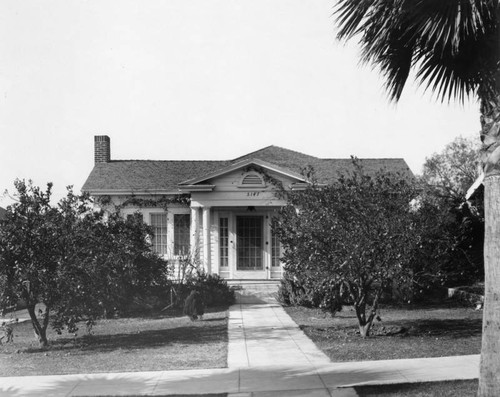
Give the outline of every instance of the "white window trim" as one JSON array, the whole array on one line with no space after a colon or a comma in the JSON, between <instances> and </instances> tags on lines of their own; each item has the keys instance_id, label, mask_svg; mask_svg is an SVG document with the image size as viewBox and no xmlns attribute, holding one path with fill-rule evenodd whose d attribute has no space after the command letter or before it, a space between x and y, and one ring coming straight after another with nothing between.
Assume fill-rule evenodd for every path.
<instances>
[{"instance_id":1,"label":"white window trim","mask_svg":"<svg viewBox=\"0 0 500 397\"><path fill-rule=\"evenodd\" d=\"M144 222L150 226L151 226L151 214L165 213L167 216L167 242L166 253L163 257L166 259L179 259L180 255L174 255L174 214L182 214L191 215L191 210L189 207L181 206L176 207L172 206L166 211L161 207L146 207L148 208L130 207L122 210L122 214L125 218L129 215L138 212L142 213Z\"/></svg>"}]
</instances>

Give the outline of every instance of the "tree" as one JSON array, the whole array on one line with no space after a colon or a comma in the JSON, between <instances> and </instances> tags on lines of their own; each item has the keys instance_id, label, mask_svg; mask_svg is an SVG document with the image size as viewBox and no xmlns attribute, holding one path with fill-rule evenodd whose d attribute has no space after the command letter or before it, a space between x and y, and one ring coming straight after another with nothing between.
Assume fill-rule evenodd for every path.
<instances>
[{"instance_id":1,"label":"tree","mask_svg":"<svg viewBox=\"0 0 500 397\"><path fill-rule=\"evenodd\" d=\"M471 138L458 137L450 143L439 153L435 153L426 159L423 168L422 180L428 185L436 189L441 195L452 198L458 198L463 200L468 190L473 184L479 176L478 157L479 143Z\"/></svg>"},{"instance_id":2,"label":"tree","mask_svg":"<svg viewBox=\"0 0 500 397\"><path fill-rule=\"evenodd\" d=\"M430 88L443 100L454 98L462 100L467 96L475 96L480 100L481 122L481 163L484 174L485 198L485 296L479 391L480 396L500 396L500 260L500 53L500 1L494 0L339 0L336 15L340 29L338 35L340 39L358 38L361 46L363 61L379 67L386 80L386 86L392 99L397 101L400 97L411 70L415 69L418 82Z\"/></svg>"},{"instance_id":3,"label":"tree","mask_svg":"<svg viewBox=\"0 0 500 397\"><path fill-rule=\"evenodd\" d=\"M428 291L431 291L437 287L455 287L463 285L471 285L484 279L483 253L482 246L484 242L484 222L482 217L478 216L477 212L462 201L454 198L436 196L432 192L424 194L420 193L418 210L420 229L420 243L414 250L413 280L416 294L425 299Z\"/></svg>"},{"instance_id":4,"label":"tree","mask_svg":"<svg viewBox=\"0 0 500 397\"><path fill-rule=\"evenodd\" d=\"M427 207L433 206L435 214L435 231L429 234L433 239L443 241L442 235L448 235L442 250L444 255L436 262L440 265L437 271L442 275L441 280L445 284L456 286L460 284L471 283L484 280L484 254L483 250L484 240L484 209L482 199L478 190L476 194L477 198L467 200L467 192L479 176L478 142L470 138L458 137L446 146L442 151L427 158L423 167L421 196Z\"/></svg>"},{"instance_id":5,"label":"tree","mask_svg":"<svg viewBox=\"0 0 500 397\"><path fill-rule=\"evenodd\" d=\"M0 263L2 295L1 307L10 306L23 298L31 319L35 334L42 346L47 345L46 331L49 321L48 313L58 294L55 276L57 264L49 253L56 249L57 224L58 220L57 211L50 206L51 187L50 183L45 192L33 186L26 186L22 181L17 181L16 185L19 195L19 201L12 212L12 207L7 208L6 219L0 229ZM40 309L40 319L35 312L35 307L38 301L44 301L45 307Z\"/></svg>"},{"instance_id":6,"label":"tree","mask_svg":"<svg viewBox=\"0 0 500 397\"><path fill-rule=\"evenodd\" d=\"M125 220L117 214L110 214L106 217L103 212L93 210L88 196L76 196L69 188L67 196L56 206L50 205L51 183L44 192L39 188L23 181L15 181L19 201L7 209L6 219L0 228L0 305L2 309L17 304L21 299L25 303L32 322L35 334L41 346L48 346L47 329L51 318L55 329L59 332L65 327L71 332L75 332L79 321L85 320L90 327L96 318L121 306L135 291L142 290L165 279L166 263L152 253L146 238L150 229L137 219Z\"/></svg>"},{"instance_id":7,"label":"tree","mask_svg":"<svg viewBox=\"0 0 500 397\"><path fill-rule=\"evenodd\" d=\"M332 313L340 309L343 303L349 303L354 306L359 325L360 334L364 337L369 336L372 324L377 314L379 300L383 292L392 289L394 285L411 285L413 253L415 246L419 244L419 229L416 213L411 210L410 202L418 193L412 184L388 174L381 174L375 177L366 176L359 171L348 177L342 177L334 184L327 186L314 185L303 191L288 193L287 205L281 209L274 222L274 230L284 247L283 259L287 277L293 279L294 287L314 291L321 299L320 306Z\"/></svg>"}]
</instances>

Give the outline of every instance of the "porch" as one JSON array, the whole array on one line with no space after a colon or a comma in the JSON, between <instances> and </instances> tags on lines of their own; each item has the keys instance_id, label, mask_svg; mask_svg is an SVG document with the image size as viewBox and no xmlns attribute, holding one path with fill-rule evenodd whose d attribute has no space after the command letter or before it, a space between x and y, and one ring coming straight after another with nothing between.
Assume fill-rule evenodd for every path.
<instances>
[{"instance_id":1,"label":"porch","mask_svg":"<svg viewBox=\"0 0 500 397\"><path fill-rule=\"evenodd\" d=\"M280 280L283 272L281 261L281 247L279 241L271 230L272 218L278 207L204 207L191 207L191 247L195 247L195 254L206 271L210 274L217 274L228 280Z\"/></svg>"}]
</instances>

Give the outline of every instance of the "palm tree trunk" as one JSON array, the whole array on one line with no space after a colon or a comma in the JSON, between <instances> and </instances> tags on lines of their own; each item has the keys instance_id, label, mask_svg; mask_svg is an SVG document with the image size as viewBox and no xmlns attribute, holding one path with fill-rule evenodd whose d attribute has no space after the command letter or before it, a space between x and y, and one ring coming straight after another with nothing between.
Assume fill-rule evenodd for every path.
<instances>
[{"instance_id":1,"label":"palm tree trunk","mask_svg":"<svg viewBox=\"0 0 500 397\"><path fill-rule=\"evenodd\" d=\"M485 175L484 185L485 189L484 205L485 211L485 229L484 252L485 280L485 296L483 318L483 326L480 373L478 396L482 397L491 396L500 396L500 157L500 94L498 94L496 101L483 101L481 109L482 115L483 160ZM499 70L497 77L498 93L500 93L500 74Z\"/></svg>"},{"instance_id":2,"label":"palm tree trunk","mask_svg":"<svg viewBox=\"0 0 500 397\"><path fill-rule=\"evenodd\" d=\"M484 248L485 270L485 297L483 317L483 326L480 373L479 396L500 396L500 390L500 267L500 175L489 176L485 181L485 244Z\"/></svg>"}]
</instances>

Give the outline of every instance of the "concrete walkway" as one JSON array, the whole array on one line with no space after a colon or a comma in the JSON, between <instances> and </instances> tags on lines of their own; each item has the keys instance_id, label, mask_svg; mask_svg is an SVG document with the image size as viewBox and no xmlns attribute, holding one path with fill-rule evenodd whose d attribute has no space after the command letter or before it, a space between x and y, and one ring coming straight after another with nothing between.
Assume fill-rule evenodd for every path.
<instances>
[{"instance_id":1,"label":"concrete walkway","mask_svg":"<svg viewBox=\"0 0 500 397\"><path fill-rule=\"evenodd\" d=\"M477 378L479 370L479 355L452 357L362 362L332 363L297 326L279 305L271 299L240 296L240 303L230 307L228 369L216 369L68 375L58 376L33 376L0 378L0 396L59 396L126 395L157 395L227 393L233 397L309 396L314 397L357 396L352 386L357 385L399 383Z\"/></svg>"}]
</instances>

